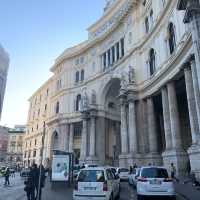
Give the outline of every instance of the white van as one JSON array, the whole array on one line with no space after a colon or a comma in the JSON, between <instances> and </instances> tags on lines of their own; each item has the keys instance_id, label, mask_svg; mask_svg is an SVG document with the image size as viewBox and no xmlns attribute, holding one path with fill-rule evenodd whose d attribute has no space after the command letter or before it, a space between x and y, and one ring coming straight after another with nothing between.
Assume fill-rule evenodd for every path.
<instances>
[{"instance_id":1,"label":"white van","mask_svg":"<svg viewBox=\"0 0 200 200\"><path fill-rule=\"evenodd\" d=\"M77 177L73 193L73 200L112 200L119 196L120 189L119 178L119 177L114 174L110 168L104 167L90 167L81 170Z\"/></svg>"},{"instance_id":2,"label":"white van","mask_svg":"<svg viewBox=\"0 0 200 200\"><path fill-rule=\"evenodd\" d=\"M163 167L150 166L148 167L142 167L140 171L139 176L137 179L137 192L138 200L142 200L144 197L151 196L167 196L171 198L171 199L175 199L175 191L173 181L168 175L167 169Z\"/></svg>"}]
</instances>

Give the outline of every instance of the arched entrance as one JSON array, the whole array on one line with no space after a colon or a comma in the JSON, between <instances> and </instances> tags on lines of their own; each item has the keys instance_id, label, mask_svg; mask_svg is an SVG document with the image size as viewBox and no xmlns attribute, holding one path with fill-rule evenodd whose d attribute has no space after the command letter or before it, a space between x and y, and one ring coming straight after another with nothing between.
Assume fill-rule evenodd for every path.
<instances>
[{"instance_id":1,"label":"arched entrance","mask_svg":"<svg viewBox=\"0 0 200 200\"><path fill-rule=\"evenodd\" d=\"M120 137L120 107L119 105L120 103L118 98L120 90L120 79L118 78L112 78L107 84L103 92L103 97L105 116L105 164L118 166L119 163L118 158L121 150Z\"/></svg>"}]
</instances>

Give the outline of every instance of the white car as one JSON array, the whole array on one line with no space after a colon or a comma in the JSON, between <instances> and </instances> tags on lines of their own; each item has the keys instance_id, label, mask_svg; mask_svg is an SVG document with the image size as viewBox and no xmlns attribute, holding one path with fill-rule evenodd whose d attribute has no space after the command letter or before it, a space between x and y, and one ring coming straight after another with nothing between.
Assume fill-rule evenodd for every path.
<instances>
[{"instance_id":1,"label":"white car","mask_svg":"<svg viewBox=\"0 0 200 200\"><path fill-rule=\"evenodd\" d=\"M128 181L129 175L129 170L126 168L117 168L117 174L119 175L120 181Z\"/></svg>"},{"instance_id":2,"label":"white car","mask_svg":"<svg viewBox=\"0 0 200 200\"><path fill-rule=\"evenodd\" d=\"M110 168L104 167L88 167L90 168L81 169L80 173L78 175L75 185L73 193L73 200L112 200L118 197L120 192L120 185L118 180L119 178L114 174Z\"/></svg>"},{"instance_id":3,"label":"white car","mask_svg":"<svg viewBox=\"0 0 200 200\"><path fill-rule=\"evenodd\" d=\"M168 175L167 169L163 167L150 166L148 167L142 167L140 171L139 176L137 179L137 192L138 200L140 200L147 196L167 196L172 198L170 199L176 199L174 186L173 181Z\"/></svg>"},{"instance_id":4,"label":"white car","mask_svg":"<svg viewBox=\"0 0 200 200\"><path fill-rule=\"evenodd\" d=\"M129 175L128 181L130 185L133 185L133 187L136 187L137 183L137 177L139 176L140 168L134 168L132 173L130 174Z\"/></svg>"}]
</instances>

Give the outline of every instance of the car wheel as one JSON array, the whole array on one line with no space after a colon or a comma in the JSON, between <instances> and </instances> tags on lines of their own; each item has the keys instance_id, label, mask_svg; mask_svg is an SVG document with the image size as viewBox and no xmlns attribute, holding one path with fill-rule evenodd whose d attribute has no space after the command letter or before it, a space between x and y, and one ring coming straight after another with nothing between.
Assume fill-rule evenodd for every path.
<instances>
[{"instance_id":1,"label":"car wheel","mask_svg":"<svg viewBox=\"0 0 200 200\"><path fill-rule=\"evenodd\" d=\"M171 198L170 196L170 200L176 200L176 196L172 196Z\"/></svg>"},{"instance_id":2,"label":"car wheel","mask_svg":"<svg viewBox=\"0 0 200 200\"><path fill-rule=\"evenodd\" d=\"M137 195L137 200L144 200L144 197L141 195Z\"/></svg>"}]
</instances>

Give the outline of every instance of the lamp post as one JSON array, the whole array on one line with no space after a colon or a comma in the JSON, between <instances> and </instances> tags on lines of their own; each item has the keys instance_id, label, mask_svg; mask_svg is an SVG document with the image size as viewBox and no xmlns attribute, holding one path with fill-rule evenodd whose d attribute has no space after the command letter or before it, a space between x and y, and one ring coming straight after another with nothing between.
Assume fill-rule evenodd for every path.
<instances>
[{"instance_id":1,"label":"lamp post","mask_svg":"<svg viewBox=\"0 0 200 200\"><path fill-rule=\"evenodd\" d=\"M41 194L41 187L42 173L42 164L43 158L44 144L45 135L46 127L45 121L44 120L43 127L42 141L42 145L40 155L40 159L39 174L39 178L38 191L37 200L39 200L39 198Z\"/></svg>"}]
</instances>

